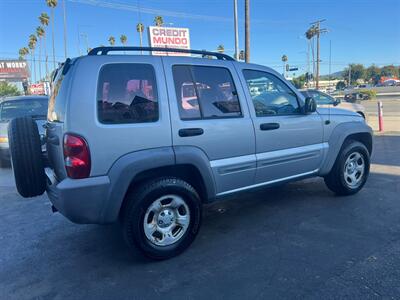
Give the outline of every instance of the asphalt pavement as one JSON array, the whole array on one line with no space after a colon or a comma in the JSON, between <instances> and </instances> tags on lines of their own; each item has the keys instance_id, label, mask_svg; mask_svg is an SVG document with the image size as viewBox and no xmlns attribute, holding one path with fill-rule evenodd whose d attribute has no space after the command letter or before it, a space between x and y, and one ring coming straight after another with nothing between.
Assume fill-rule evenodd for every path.
<instances>
[{"instance_id":1,"label":"asphalt pavement","mask_svg":"<svg viewBox=\"0 0 400 300\"><path fill-rule=\"evenodd\" d=\"M368 115L373 115L377 116L378 114L378 100L382 101L384 118L386 116L399 116L400 118L400 100L388 99L379 99L377 100L372 100L364 101L360 102L365 108Z\"/></svg>"},{"instance_id":2,"label":"asphalt pavement","mask_svg":"<svg viewBox=\"0 0 400 300\"><path fill-rule=\"evenodd\" d=\"M130 253L123 242L118 224L107 226L73 224L57 213L52 215L46 195L32 199L23 199L17 194L10 169L0 169L0 299L205 299L292 299L296 298L319 299L381 299L400 299L400 293L400 136L376 136L370 177L364 189L354 196L336 197L328 190L321 178L309 179L278 187L249 192L205 207L202 227L196 240L186 252L171 260L159 262L149 261L136 252Z\"/></svg>"}]
</instances>

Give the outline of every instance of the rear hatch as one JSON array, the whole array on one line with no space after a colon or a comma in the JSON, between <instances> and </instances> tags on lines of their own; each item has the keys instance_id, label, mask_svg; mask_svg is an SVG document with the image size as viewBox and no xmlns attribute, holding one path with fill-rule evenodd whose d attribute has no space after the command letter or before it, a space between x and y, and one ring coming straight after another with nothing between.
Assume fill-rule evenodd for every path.
<instances>
[{"instance_id":1,"label":"rear hatch","mask_svg":"<svg viewBox=\"0 0 400 300\"><path fill-rule=\"evenodd\" d=\"M52 169L57 180L61 181L67 176L64 164L63 145L63 141L66 112L66 108L68 100L69 88L68 88L71 76L69 76L71 72L70 67L72 63L68 60L63 66L58 69L56 74L52 83L51 92L49 103L46 128L47 148L47 154L49 163L48 167Z\"/></svg>"}]
</instances>

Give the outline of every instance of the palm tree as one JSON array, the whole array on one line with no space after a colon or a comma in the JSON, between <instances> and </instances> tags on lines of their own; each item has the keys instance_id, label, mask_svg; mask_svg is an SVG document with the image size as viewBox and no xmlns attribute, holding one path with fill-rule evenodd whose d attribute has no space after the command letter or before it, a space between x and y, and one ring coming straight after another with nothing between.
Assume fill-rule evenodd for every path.
<instances>
[{"instance_id":1,"label":"palm tree","mask_svg":"<svg viewBox=\"0 0 400 300\"><path fill-rule=\"evenodd\" d=\"M161 16L156 16L154 19L155 26L157 26L162 27L164 24L163 17Z\"/></svg>"},{"instance_id":2,"label":"palm tree","mask_svg":"<svg viewBox=\"0 0 400 300\"><path fill-rule=\"evenodd\" d=\"M111 36L110 36L108 40L111 46L113 46L115 43L115 37Z\"/></svg>"},{"instance_id":3,"label":"palm tree","mask_svg":"<svg viewBox=\"0 0 400 300\"><path fill-rule=\"evenodd\" d=\"M31 66L33 66L34 73L33 71L34 76L34 78L32 74L32 82L35 82L36 80L36 70L35 55L34 53L37 41L37 39L35 35L31 34L29 37L29 41L28 46L30 50L31 54Z\"/></svg>"},{"instance_id":4,"label":"palm tree","mask_svg":"<svg viewBox=\"0 0 400 300\"><path fill-rule=\"evenodd\" d=\"M46 75L46 79L48 76L48 60L46 44L46 32L44 28L48 26L49 24L50 17L46 14L48 13L41 13L40 17L39 15L39 20L44 30L43 39L43 43L45 59L45 65Z\"/></svg>"},{"instance_id":5,"label":"palm tree","mask_svg":"<svg viewBox=\"0 0 400 300\"><path fill-rule=\"evenodd\" d=\"M245 62L249 63L250 59L250 4L250 0L245 0Z\"/></svg>"},{"instance_id":6,"label":"palm tree","mask_svg":"<svg viewBox=\"0 0 400 300\"><path fill-rule=\"evenodd\" d=\"M41 57L42 39L42 38L44 35L44 31L43 27L39 26L36 29L36 34L39 39L39 58L38 63L39 61L39 80L43 79L42 78L41 67L42 62Z\"/></svg>"},{"instance_id":7,"label":"palm tree","mask_svg":"<svg viewBox=\"0 0 400 300\"><path fill-rule=\"evenodd\" d=\"M142 36L144 29L144 25L142 23L138 23L136 27L138 34L139 32L140 42L140 47L142 47Z\"/></svg>"},{"instance_id":8,"label":"palm tree","mask_svg":"<svg viewBox=\"0 0 400 300\"><path fill-rule=\"evenodd\" d=\"M217 48L217 52L222 53L224 53L225 50L224 45L220 44Z\"/></svg>"},{"instance_id":9,"label":"palm tree","mask_svg":"<svg viewBox=\"0 0 400 300\"><path fill-rule=\"evenodd\" d=\"M56 0L46 0L47 6L49 6L51 9L51 16L52 34L52 43L53 61L53 66L54 70L56 68L55 59L55 52L54 35L54 9L57 5L58 1Z\"/></svg>"},{"instance_id":10,"label":"palm tree","mask_svg":"<svg viewBox=\"0 0 400 300\"><path fill-rule=\"evenodd\" d=\"M25 59L26 55L29 53L29 49L26 47L22 47L24 48L20 48L19 51L19 55L20 59Z\"/></svg>"},{"instance_id":11,"label":"palm tree","mask_svg":"<svg viewBox=\"0 0 400 300\"><path fill-rule=\"evenodd\" d=\"M283 55L281 59L283 63L283 74L285 78L286 76L286 63L288 60L288 59L287 55Z\"/></svg>"},{"instance_id":12,"label":"palm tree","mask_svg":"<svg viewBox=\"0 0 400 300\"><path fill-rule=\"evenodd\" d=\"M314 38L317 34L317 31L318 29L316 25L312 25L306 32L305 35L308 41L309 41L309 45L311 46L312 54L312 61L313 75L316 75L315 74L315 62L314 45ZM314 79L315 76L313 76Z\"/></svg>"},{"instance_id":13,"label":"palm tree","mask_svg":"<svg viewBox=\"0 0 400 300\"><path fill-rule=\"evenodd\" d=\"M127 42L127 36L122 34L120 37L120 40L121 44L125 46L125 45Z\"/></svg>"}]
</instances>

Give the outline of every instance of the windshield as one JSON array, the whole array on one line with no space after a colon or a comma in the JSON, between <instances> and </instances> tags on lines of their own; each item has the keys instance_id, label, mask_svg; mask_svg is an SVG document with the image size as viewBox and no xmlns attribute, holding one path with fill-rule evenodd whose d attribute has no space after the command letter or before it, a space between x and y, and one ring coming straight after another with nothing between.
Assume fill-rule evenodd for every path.
<instances>
[{"instance_id":1,"label":"windshield","mask_svg":"<svg viewBox=\"0 0 400 300\"><path fill-rule=\"evenodd\" d=\"M325 105L334 104L335 100L335 99L327 94L323 93L319 91L301 91L302 94L306 97L311 97L316 101L317 105Z\"/></svg>"},{"instance_id":2,"label":"windshield","mask_svg":"<svg viewBox=\"0 0 400 300\"><path fill-rule=\"evenodd\" d=\"M48 102L47 98L36 99L30 98L30 99L6 101L0 104L0 121L8 121L14 118L18 117L27 116L31 116L35 118L41 118L46 119Z\"/></svg>"}]
</instances>

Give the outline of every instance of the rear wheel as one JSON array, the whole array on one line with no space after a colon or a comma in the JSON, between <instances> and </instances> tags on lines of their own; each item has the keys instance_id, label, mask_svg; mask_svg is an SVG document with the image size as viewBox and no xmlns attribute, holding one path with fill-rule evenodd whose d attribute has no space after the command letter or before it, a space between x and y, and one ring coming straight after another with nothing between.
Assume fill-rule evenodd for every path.
<instances>
[{"instance_id":1,"label":"rear wheel","mask_svg":"<svg viewBox=\"0 0 400 300\"><path fill-rule=\"evenodd\" d=\"M17 190L24 197L32 197L40 195L44 193L46 186L46 182L41 147L41 143L38 128L36 122L30 117L20 117L10 121L8 130L11 159Z\"/></svg>"},{"instance_id":2,"label":"rear wheel","mask_svg":"<svg viewBox=\"0 0 400 300\"><path fill-rule=\"evenodd\" d=\"M130 247L136 246L143 254L153 259L166 259L177 255L184 251L194 240L200 228L201 216L201 202L199 196L192 186L180 179L174 178L163 178L151 181L144 184L133 192L127 195L127 199L122 212L122 222L125 240Z\"/></svg>"},{"instance_id":3,"label":"rear wheel","mask_svg":"<svg viewBox=\"0 0 400 300\"><path fill-rule=\"evenodd\" d=\"M357 193L364 185L369 175L370 161L369 153L365 145L357 141L349 140L342 148L330 173L324 178L325 182L329 189L339 195L349 195Z\"/></svg>"}]
</instances>

